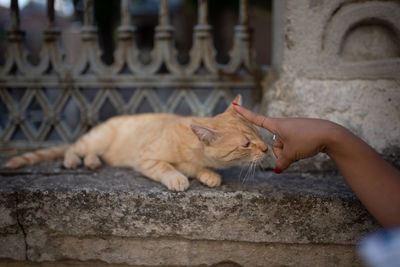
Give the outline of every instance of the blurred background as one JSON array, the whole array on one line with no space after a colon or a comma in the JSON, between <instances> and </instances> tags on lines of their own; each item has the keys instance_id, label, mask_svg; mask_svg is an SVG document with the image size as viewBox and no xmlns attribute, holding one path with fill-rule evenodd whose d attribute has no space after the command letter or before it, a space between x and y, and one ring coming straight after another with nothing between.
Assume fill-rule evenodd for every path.
<instances>
[{"instance_id":1,"label":"blurred background","mask_svg":"<svg viewBox=\"0 0 400 267\"><path fill-rule=\"evenodd\" d=\"M228 51L231 49L233 41L233 30L238 21L238 12L239 0L215 0L209 2L209 22L213 27L213 35L214 45L217 50L217 62L226 63L229 59ZM56 16L56 25L62 34L62 42L66 55L66 61L70 64L75 64L80 44L80 29L83 19L83 0L55 0ZM46 0L19 0L21 29L26 32L26 46L29 52L29 61L34 65L38 64L41 45L43 38L43 31L47 26L46 13ZM168 0L168 6L172 25L175 29L175 44L179 52L178 59L182 64L189 61L189 51L192 45L192 32L197 19L197 0ZM260 66L269 65L271 60L271 12L272 0L249 0L249 26L253 29L254 39L254 45L256 52L256 63ZM106 64L111 64L113 60L113 53L116 43L117 31L120 21L120 1L96 0L94 4L95 23L98 28L99 43L103 53L102 58ZM141 59L145 62L149 61L150 52L153 46L154 29L158 22L158 14L159 0L131 0L131 6L132 24L136 26L136 41L141 52ZM4 57L6 34L10 21L9 0L0 0L0 64L4 64Z\"/></svg>"}]
</instances>

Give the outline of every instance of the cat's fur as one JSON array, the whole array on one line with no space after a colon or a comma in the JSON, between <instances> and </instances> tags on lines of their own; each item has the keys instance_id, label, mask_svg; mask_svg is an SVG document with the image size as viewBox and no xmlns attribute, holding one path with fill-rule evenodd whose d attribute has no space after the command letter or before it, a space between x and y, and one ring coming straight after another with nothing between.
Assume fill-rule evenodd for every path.
<instances>
[{"instance_id":1,"label":"cat's fur","mask_svg":"<svg viewBox=\"0 0 400 267\"><path fill-rule=\"evenodd\" d=\"M76 168L83 162L89 169L95 169L101 165L100 157L104 162L113 166L133 168L150 178L163 184L173 191L185 191L189 186L188 177L195 177L208 186L213 187L221 184L221 176L208 168L223 168L238 165L248 165L255 162L259 162L265 155L267 148L254 127L240 116L230 105L225 112L213 118L189 117L184 117L171 114L151 114L118 116L110 119L94 128L73 144L46 149L24 154L10 159L6 164L10 169L63 157L65 168ZM240 95L238 95L233 102L240 103Z\"/></svg>"}]
</instances>

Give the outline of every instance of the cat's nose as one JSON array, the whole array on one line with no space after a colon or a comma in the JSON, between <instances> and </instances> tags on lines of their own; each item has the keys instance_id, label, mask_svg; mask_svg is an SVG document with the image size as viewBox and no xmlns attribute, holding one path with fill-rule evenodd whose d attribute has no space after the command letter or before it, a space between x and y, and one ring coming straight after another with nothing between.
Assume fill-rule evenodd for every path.
<instances>
[{"instance_id":1,"label":"cat's nose","mask_svg":"<svg viewBox=\"0 0 400 267\"><path fill-rule=\"evenodd\" d=\"M265 153L266 153L268 149L267 145L263 144L261 146L261 151Z\"/></svg>"}]
</instances>

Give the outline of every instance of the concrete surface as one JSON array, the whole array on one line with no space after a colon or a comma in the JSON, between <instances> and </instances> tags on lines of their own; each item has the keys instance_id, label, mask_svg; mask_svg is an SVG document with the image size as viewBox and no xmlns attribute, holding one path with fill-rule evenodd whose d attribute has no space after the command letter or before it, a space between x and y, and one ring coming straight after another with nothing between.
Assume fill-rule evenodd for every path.
<instances>
[{"instance_id":1,"label":"concrete surface","mask_svg":"<svg viewBox=\"0 0 400 267\"><path fill-rule=\"evenodd\" d=\"M97 260L107 263L116 263L136 265L209 265L230 260L242 266L309 266L310 262L318 262L323 266L353 266L357 261L353 248L360 236L379 227L349 189L340 176L333 174L289 174L277 175L271 172L258 172L244 182L240 169L222 170L223 186L214 189L208 188L193 180L188 191L181 193L169 192L161 185L149 180L131 170L106 167L94 172L83 169L72 171L60 169L61 163L57 162L13 171L2 170L0 180L0 210L2 215L0 221L0 258L38 262L56 262L66 260L86 261Z\"/></svg>"}]
</instances>

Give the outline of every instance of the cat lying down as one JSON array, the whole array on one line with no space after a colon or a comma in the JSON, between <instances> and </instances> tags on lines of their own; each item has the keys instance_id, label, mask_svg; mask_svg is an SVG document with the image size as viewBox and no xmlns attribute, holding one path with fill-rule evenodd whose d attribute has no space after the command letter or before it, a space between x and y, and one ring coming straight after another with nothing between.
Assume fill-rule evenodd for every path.
<instances>
[{"instance_id":1,"label":"cat lying down","mask_svg":"<svg viewBox=\"0 0 400 267\"><path fill-rule=\"evenodd\" d=\"M188 176L196 178L206 185L213 187L221 185L221 176L209 168L222 168L248 165L260 162L264 158L267 148L255 128L234 110L231 104L226 111L212 118L192 117L186 117L170 114L157 114L125 115L114 117L95 127L73 144L60 146L28 153L11 158L5 165L9 168L15 168L64 157L63 165L67 168L77 168L83 161L84 165L91 169L95 169L101 165L101 160L110 165L120 167L130 167L150 178L165 185L169 190L178 191L185 191L189 186ZM239 94L233 102L240 104L241 98Z\"/></svg>"}]
</instances>

